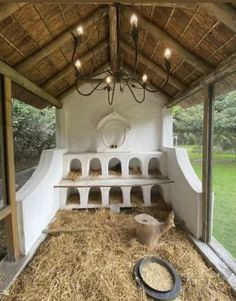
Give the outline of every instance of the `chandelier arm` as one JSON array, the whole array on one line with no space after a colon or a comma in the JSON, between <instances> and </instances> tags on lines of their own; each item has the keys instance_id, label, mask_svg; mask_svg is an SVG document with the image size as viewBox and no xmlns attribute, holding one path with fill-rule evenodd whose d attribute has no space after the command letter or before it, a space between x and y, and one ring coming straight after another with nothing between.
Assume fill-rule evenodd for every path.
<instances>
[{"instance_id":1,"label":"chandelier arm","mask_svg":"<svg viewBox=\"0 0 236 301\"><path fill-rule=\"evenodd\" d=\"M116 85L116 83L114 80L112 92L112 96L110 100L110 90L108 90L108 102L110 106L112 105L114 101L114 97Z\"/></svg>"},{"instance_id":2,"label":"chandelier arm","mask_svg":"<svg viewBox=\"0 0 236 301\"><path fill-rule=\"evenodd\" d=\"M78 83L79 78L77 78L76 83L76 89L79 94L83 96L89 96L101 85L104 81L104 79L101 80L90 92L86 93L84 93L79 90Z\"/></svg>"},{"instance_id":3,"label":"chandelier arm","mask_svg":"<svg viewBox=\"0 0 236 301\"><path fill-rule=\"evenodd\" d=\"M138 42L139 41L135 40L135 59L134 70L133 74L136 74L137 65L138 57Z\"/></svg>"},{"instance_id":4,"label":"chandelier arm","mask_svg":"<svg viewBox=\"0 0 236 301\"><path fill-rule=\"evenodd\" d=\"M77 39L75 35L74 35L72 31L72 34L74 42L74 47L72 55L72 64L74 65L75 56L78 44L79 44L79 39Z\"/></svg>"},{"instance_id":5,"label":"chandelier arm","mask_svg":"<svg viewBox=\"0 0 236 301\"><path fill-rule=\"evenodd\" d=\"M146 94L145 92L146 90L147 89L143 88L143 98L140 100L137 98L129 84L128 82L127 85L132 95L136 102L141 104L142 103L144 102Z\"/></svg>"},{"instance_id":6,"label":"chandelier arm","mask_svg":"<svg viewBox=\"0 0 236 301\"><path fill-rule=\"evenodd\" d=\"M151 89L147 87L146 88L147 91L152 93L156 93L161 91L161 90L165 88L169 81L169 77L170 75L168 72L167 77L163 85L162 85L156 90Z\"/></svg>"}]
</instances>

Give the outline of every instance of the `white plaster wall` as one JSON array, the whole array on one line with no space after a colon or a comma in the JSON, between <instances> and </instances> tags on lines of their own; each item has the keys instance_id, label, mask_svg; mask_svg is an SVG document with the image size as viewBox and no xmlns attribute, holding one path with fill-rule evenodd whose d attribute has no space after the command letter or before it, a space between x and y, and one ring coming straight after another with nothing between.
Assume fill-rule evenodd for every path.
<instances>
[{"instance_id":1,"label":"white plaster wall","mask_svg":"<svg viewBox=\"0 0 236 301\"><path fill-rule=\"evenodd\" d=\"M178 218L183 221L187 229L193 234L195 238L199 239L202 235L202 184L201 182L195 173L189 160L189 159L186 149L177 148L164 148L164 150L167 154L167 170L169 178L175 181L170 188L170 194L171 204Z\"/></svg>"},{"instance_id":2,"label":"white plaster wall","mask_svg":"<svg viewBox=\"0 0 236 301\"><path fill-rule=\"evenodd\" d=\"M165 102L164 97L148 93L145 102L141 104L136 103L128 90L123 94L117 89L113 106L108 105L106 92L99 91L89 97L84 97L80 95L75 91L63 99L64 106L60 114L60 129L62 137L57 141L63 141L66 135L66 142L58 147L66 146L70 152L97 152L97 137L98 139L97 125L102 118L113 111L117 111L119 113L131 123L131 129L128 142L130 151L142 152L143 151L154 151L160 149L162 145L162 110ZM85 91L90 87L84 84L83 89ZM137 95L141 96L141 91L138 91Z\"/></svg>"},{"instance_id":3,"label":"white plaster wall","mask_svg":"<svg viewBox=\"0 0 236 301\"><path fill-rule=\"evenodd\" d=\"M66 150L46 150L42 152L39 164L35 172L30 179L16 194L17 204L18 223L19 229L20 249L22 254L25 255L33 248L42 234L42 230L46 227L53 218L59 208L59 201L57 193L54 189L54 185L58 183L61 180L63 172L63 155Z\"/></svg>"}]
</instances>

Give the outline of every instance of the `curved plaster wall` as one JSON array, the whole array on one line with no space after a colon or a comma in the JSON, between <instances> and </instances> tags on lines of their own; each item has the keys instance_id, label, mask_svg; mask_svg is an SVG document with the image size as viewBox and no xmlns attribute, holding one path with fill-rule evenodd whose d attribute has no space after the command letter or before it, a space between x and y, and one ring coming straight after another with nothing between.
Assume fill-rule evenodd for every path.
<instances>
[{"instance_id":1,"label":"curved plaster wall","mask_svg":"<svg viewBox=\"0 0 236 301\"><path fill-rule=\"evenodd\" d=\"M63 100L63 108L60 113L60 137L58 137L59 144L58 147L66 146L70 152L97 152L100 136L97 130L98 123L106 116L115 111L127 120L130 125L129 136L124 151L134 151L138 152L149 151L155 151L161 148L162 144L162 109L165 103L163 97L149 93L147 94L147 98L143 104L136 103L129 92L121 93L117 88L114 104L110 107L107 102L106 94L98 92L88 97L79 96L77 92L73 92ZM90 88L84 85L83 89ZM138 93L141 97L140 91Z\"/></svg>"},{"instance_id":2,"label":"curved plaster wall","mask_svg":"<svg viewBox=\"0 0 236 301\"><path fill-rule=\"evenodd\" d=\"M59 208L59 203L58 198L53 186L61 180L63 173L63 155L66 150L46 150L42 152L39 164L35 172L27 183L16 193L18 219L20 246L21 253L25 255L33 248L42 234L42 230L46 227L53 218Z\"/></svg>"},{"instance_id":3,"label":"curved plaster wall","mask_svg":"<svg viewBox=\"0 0 236 301\"><path fill-rule=\"evenodd\" d=\"M170 188L170 194L171 204L174 210L176 215L184 222L186 227L196 238L200 238L202 234L202 184L201 182L195 173L189 160L189 158L186 149L176 148L164 148L164 150L168 156L167 163L168 177L174 180L173 184Z\"/></svg>"}]
</instances>

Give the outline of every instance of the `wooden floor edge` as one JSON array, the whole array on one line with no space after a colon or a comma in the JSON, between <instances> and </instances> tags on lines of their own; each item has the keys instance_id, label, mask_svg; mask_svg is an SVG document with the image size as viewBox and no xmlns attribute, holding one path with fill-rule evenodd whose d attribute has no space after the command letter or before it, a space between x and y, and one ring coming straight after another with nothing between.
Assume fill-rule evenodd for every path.
<instances>
[{"instance_id":1,"label":"wooden floor edge","mask_svg":"<svg viewBox=\"0 0 236 301\"><path fill-rule=\"evenodd\" d=\"M22 256L16 261L18 262L10 262L5 259L3 259L0 263L0 276L1 274L0 281L0 301L3 296L4 296L8 295L8 291L10 287L19 275L27 265L33 257L35 253L40 245L45 239L48 235L42 234L35 244L27 256Z\"/></svg>"},{"instance_id":2,"label":"wooden floor edge","mask_svg":"<svg viewBox=\"0 0 236 301\"><path fill-rule=\"evenodd\" d=\"M226 282L230 285L233 296L236 297L236 275L228 266L218 255L207 243L201 241L196 239L190 234L189 235L189 236L191 240L208 264L213 267L214 270L219 273Z\"/></svg>"}]
</instances>

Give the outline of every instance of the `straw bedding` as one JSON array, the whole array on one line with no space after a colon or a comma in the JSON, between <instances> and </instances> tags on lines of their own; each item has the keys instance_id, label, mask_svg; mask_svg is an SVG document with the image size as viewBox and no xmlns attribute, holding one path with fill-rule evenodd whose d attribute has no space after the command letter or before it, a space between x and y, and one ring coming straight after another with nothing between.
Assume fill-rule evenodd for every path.
<instances>
[{"instance_id":1,"label":"straw bedding","mask_svg":"<svg viewBox=\"0 0 236 301\"><path fill-rule=\"evenodd\" d=\"M65 233L49 236L42 244L31 262L11 288L8 296L4 296L3 301L59 300L84 301L111 301L126 300L131 301L150 300L137 287L133 279L132 270L135 263L140 257L157 255L173 264L181 276L183 283L181 294L176 300L181 301L214 300L234 300L227 285L214 271L205 264L202 258L195 249L185 233L177 227L173 228L160 239L159 244L151 250L137 242L135 238L135 226L134 215L141 212L150 213L155 217L166 218L169 210L158 210L139 208L126 213L116 214L104 209L93 211L73 211L69 212L59 211L51 228L56 229L61 227L69 229L89 227L93 230L69 234Z\"/></svg>"},{"instance_id":2,"label":"straw bedding","mask_svg":"<svg viewBox=\"0 0 236 301\"><path fill-rule=\"evenodd\" d=\"M5 232L4 225L3 221L0 221L0 260L5 257L6 253L6 237Z\"/></svg>"}]
</instances>

